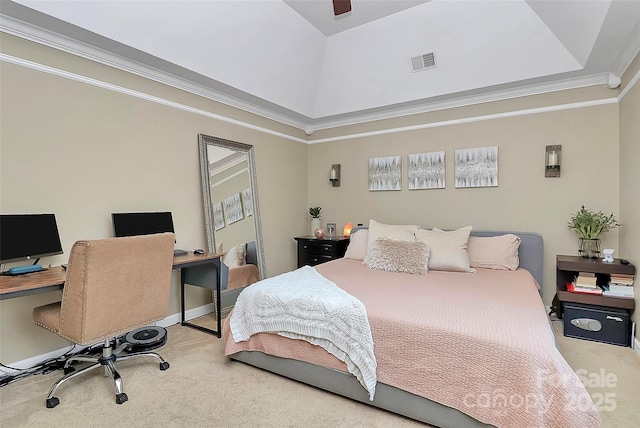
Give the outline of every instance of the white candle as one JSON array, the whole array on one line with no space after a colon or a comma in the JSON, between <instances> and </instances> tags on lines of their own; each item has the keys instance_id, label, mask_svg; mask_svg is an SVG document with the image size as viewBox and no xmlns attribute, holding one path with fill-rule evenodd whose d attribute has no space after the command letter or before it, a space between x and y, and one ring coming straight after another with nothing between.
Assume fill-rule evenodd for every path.
<instances>
[{"instance_id":1,"label":"white candle","mask_svg":"<svg viewBox=\"0 0 640 428\"><path fill-rule=\"evenodd\" d=\"M558 164L558 156L556 151L555 150L551 150L553 151L549 152L548 161L548 165L551 166L557 166Z\"/></svg>"},{"instance_id":2,"label":"white candle","mask_svg":"<svg viewBox=\"0 0 640 428\"><path fill-rule=\"evenodd\" d=\"M336 176L336 172L335 168L332 168L330 178L331 180L335 180L337 178Z\"/></svg>"}]
</instances>

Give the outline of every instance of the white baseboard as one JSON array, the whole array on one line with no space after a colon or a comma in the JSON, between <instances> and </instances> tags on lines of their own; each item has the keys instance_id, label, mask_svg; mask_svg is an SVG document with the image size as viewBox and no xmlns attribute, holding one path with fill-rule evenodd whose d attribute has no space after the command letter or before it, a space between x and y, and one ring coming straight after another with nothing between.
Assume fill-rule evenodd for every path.
<instances>
[{"instance_id":1,"label":"white baseboard","mask_svg":"<svg viewBox=\"0 0 640 428\"><path fill-rule=\"evenodd\" d=\"M57 358L66 353L71 349L73 345L49 352L26 359L9 364L8 366L17 368L20 370L24 370L36 366L44 361ZM205 315L214 311L214 307L212 303L185 311L185 316L188 320ZM181 323L181 313L177 313L168 316L165 318L155 323L154 325L162 327L167 327Z\"/></svg>"},{"instance_id":2,"label":"white baseboard","mask_svg":"<svg viewBox=\"0 0 640 428\"><path fill-rule=\"evenodd\" d=\"M214 311L213 303L212 303L185 311L185 318L188 320L199 317L205 315ZM155 323L155 325L162 327L168 327L180 323L181 321L180 317L181 317L180 313L176 313L165 318Z\"/></svg>"}]
</instances>

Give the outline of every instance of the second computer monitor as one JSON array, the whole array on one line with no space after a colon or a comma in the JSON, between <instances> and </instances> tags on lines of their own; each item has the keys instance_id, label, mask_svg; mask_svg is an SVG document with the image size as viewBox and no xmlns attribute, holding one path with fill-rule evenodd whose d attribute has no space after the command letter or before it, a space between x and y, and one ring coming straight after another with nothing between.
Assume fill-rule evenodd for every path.
<instances>
[{"instance_id":1,"label":"second computer monitor","mask_svg":"<svg viewBox=\"0 0 640 428\"><path fill-rule=\"evenodd\" d=\"M142 235L169 232L174 233L173 221L171 212L135 212L131 213L112 213L112 218L115 236L120 237Z\"/></svg>"}]
</instances>

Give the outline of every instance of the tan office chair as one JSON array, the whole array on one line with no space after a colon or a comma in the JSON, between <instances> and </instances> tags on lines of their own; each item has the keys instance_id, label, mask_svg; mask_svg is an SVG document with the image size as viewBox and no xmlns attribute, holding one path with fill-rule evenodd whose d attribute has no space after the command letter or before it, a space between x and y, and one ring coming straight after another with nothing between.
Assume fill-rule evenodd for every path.
<instances>
[{"instance_id":1,"label":"tan office chair","mask_svg":"<svg viewBox=\"0 0 640 428\"><path fill-rule=\"evenodd\" d=\"M101 357L81 356L70 357L64 364L65 375L53 385L46 399L47 408L54 408L60 401L54 394L58 387L70 379L103 366L105 376L111 375L115 387L116 403L121 404L129 399L123 391L122 380L115 366L116 360L124 360L136 357L153 357L159 360L161 371L170 367L156 352L142 352L118 355L131 347L125 341L116 348L116 338L127 332L165 318L168 312L175 237L172 233L159 234L76 242L71 249L67 269L67 274L61 301L35 308L33 314L35 323L77 344L86 346L104 341ZM76 361L94 363L77 371L70 365Z\"/></svg>"}]
</instances>

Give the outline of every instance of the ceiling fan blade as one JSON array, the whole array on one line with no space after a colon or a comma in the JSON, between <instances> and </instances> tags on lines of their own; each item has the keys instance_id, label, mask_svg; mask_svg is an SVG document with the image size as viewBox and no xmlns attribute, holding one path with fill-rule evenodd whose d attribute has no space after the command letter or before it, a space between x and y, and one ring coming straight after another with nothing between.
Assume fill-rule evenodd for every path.
<instances>
[{"instance_id":1,"label":"ceiling fan blade","mask_svg":"<svg viewBox=\"0 0 640 428\"><path fill-rule=\"evenodd\" d=\"M336 16L346 13L351 11L351 0L333 0L334 14Z\"/></svg>"}]
</instances>

